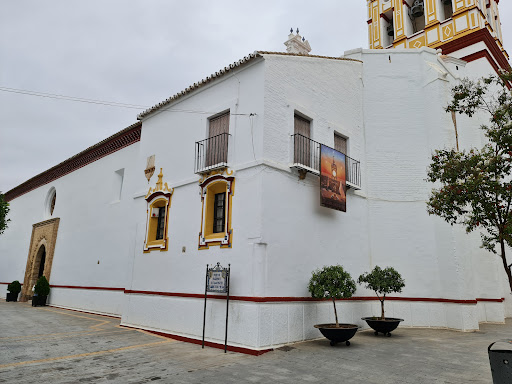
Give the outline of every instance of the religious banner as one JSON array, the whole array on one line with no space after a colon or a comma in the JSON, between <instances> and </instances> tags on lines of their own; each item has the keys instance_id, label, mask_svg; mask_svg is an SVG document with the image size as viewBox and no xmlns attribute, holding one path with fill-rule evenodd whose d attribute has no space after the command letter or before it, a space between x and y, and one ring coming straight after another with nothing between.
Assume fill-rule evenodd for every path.
<instances>
[{"instance_id":1,"label":"religious banner","mask_svg":"<svg viewBox=\"0 0 512 384\"><path fill-rule=\"evenodd\" d=\"M320 150L321 165L320 174L320 200L321 206L341 211L346 212L346 156L342 153L324 145L321 145Z\"/></svg>"}]
</instances>

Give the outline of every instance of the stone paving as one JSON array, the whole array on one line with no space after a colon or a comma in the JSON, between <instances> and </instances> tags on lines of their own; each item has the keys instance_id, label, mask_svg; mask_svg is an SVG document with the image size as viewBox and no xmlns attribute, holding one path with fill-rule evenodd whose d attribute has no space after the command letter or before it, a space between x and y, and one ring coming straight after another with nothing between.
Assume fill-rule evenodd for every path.
<instances>
[{"instance_id":1,"label":"stone paving","mask_svg":"<svg viewBox=\"0 0 512 384\"><path fill-rule=\"evenodd\" d=\"M118 319L48 307L32 307L26 303L9 303L0 299L0 383L176 383L204 383L211 382L234 383L374 383L492 383L486 347L495 340L512 337L512 318L505 324L482 324L480 332L468 333L436 329L400 328L394 332L392 337L376 336L370 331L358 332L349 347L342 344L332 347L325 338L291 345L256 357L209 348L202 350L200 346L171 340L141 331L120 327Z\"/></svg>"}]
</instances>

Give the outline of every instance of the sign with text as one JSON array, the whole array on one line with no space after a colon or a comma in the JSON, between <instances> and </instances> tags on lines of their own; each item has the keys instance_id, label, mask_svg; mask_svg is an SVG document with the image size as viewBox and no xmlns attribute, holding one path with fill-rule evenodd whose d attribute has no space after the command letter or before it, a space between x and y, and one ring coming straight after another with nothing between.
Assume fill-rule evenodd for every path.
<instances>
[{"instance_id":1,"label":"sign with text","mask_svg":"<svg viewBox=\"0 0 512 384\"><path fill-rule=\"evenodd\" d=\"M217 264L210 268L208 264L206 266L206 278L204 302L203 324L202 347L203 349L205 345L206 313L207 315L207 302L208 292L221 293L226 293L226 318L225 337L224 352L227 353L228 322L229 312L230 279L230 264L228 264L228 268L223 268L218 261Z\"/></svg>"},{"instance_id":2,"label":"sign with text","mask_svg":"<svg viewBox=\"0 0 512 384\"><path fill-rule=\"evenodd\" d=\"M320 199L321 206L341 211L346 212L346 158L345 154L323 145L321 145L320 153L321 163L320 186Z\"/></svg>"},{"instance_id":3,"label":"sign with text","mask_svg":"<svg viewBox=\"0 0 512 384\"><path fill-rule=\"evenodd\" d=\"M207 291L210 292L222 293L226 293L228 288L228 268L223 268L219 266L219 265L208 269L207 282Z\"/></svg>"}]
</instances>

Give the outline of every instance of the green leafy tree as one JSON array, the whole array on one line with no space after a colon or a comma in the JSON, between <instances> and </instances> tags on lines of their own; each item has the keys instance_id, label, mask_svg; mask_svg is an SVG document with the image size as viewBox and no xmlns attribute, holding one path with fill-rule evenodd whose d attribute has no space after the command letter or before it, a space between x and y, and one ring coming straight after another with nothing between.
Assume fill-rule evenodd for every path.
<instances>
[{"instance_id":1,"label":"green leafy tree","mask_svg":"<svg viewBox=\"0 0 512 384\"><path fill-rule=\"evenodd\" d=\"M365 288L373 290L376 294L381 304L381 319L385 319L385 314L384 305L386 294L397 292L401 292L405 284L404 280L398 272L393 267L389 267L382 269L377 265L371 272L360 275L358 279L358 284L364 284Z\"/></svg>"},{"instance_id":2,"label":"green leafy tree","mask_svg":"<svg viewBox=\"0 0 512 384\"><path fill-rule=\"evenodd\" d=\"M332 299L333 303L336 322L336 327L339 327L338 317L337 313L335 299L351 298L356 289L356 285L349 273L344 270L342 266L338 265L333 266L326 266L313 272L309 282L308 289L313 298L321 299L322 298Z\"/></svg>"},{"instance_id":3,"label":"green leafy tree","mask_svg":"<svg viewBox=\"0 0 512 384\"><path fill-rule=\"evenodd\" d=\"M21 290L21 285L19 281L17 280L16 280L9 284L8 285L7 290L11 293L15 294L19 294L19 293Z\"/></svg>"},{"instance_id":4,"label":"green leafy tree","mask_svg":"<svg viewBox=\"0 0 512 384\"><path fill-rule=\"evenodd\" d=\"M2 234L7 227L10 220L11 219L7 219L7 213L8 215L10 209L9 207L9 203L5 201L4 195L0 192L0 234Z\"/></svg>"},{"instance_id":5,"label":"green leafy tree","mask_svg":"<svg viewBox=\"0 0 512 384\"><path fill-rule=\"evenodd\" d=\"M45 276L41 276L38 280L35 286L34 291L38 296L48 296L50 292L50 286L48 281Z\"/></svg>"},{"instance_id":6,"label":"green leafy tree","mask_svg":"<svg viewBox=\"0 0 512 384\"><path fill-rule=\"evenodd\" d=\"M447 112L463 114L472 117L476 112L483 112L489 114L489 124L480 126L488 142L482 148L459 151L452 149L436 150L432 156L432 161L428 170L427 182L438 183L439 187L433 189L427 203L428 214L439 216L452 225L461 224L465 227L467 234L478 229L482 239L482 247L500 257L512 292L512 277L506 254L506 245L512 246L512 95L507 87L512 78L512 73L508 72L499 77L492 76L475 81L465 79L452 89L452 102L446 107Z\"/></svg>"}]
</instances>

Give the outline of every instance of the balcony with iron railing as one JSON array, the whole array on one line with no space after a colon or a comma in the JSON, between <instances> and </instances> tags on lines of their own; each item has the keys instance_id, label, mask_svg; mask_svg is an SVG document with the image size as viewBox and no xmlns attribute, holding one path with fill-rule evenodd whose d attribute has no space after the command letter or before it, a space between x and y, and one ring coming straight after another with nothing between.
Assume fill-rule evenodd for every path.
<instances>
[{"instance_id":1,"label":"balcony with iron railing","mask_svg":"<svg viewBox=\"0 0 512 384\"><path fill-rule=\"evenodd\" d=\"M216 169L223 168L228 166L228 147L230 134L226 133L220 134L195 143L195 165L194 169L196 174L203 174Z\"/></svg>"},{"instance_id":2,"label":"balcony with iron railing","mask_svg":"<svg viewBox=\"0 0 512 384\"><path fill-rule=\"evenodd\" d=\"M321 143L315 141L307 137L300 134L292 134L293 144L293 160L292 167L304 172L309 172L313 174L320 175L320 168L321 164L320 153ZM361 169L360 162L346 155L345 154L346 180L347 187L357 189L361 189Z\"/></svg>"}]
</instances>

